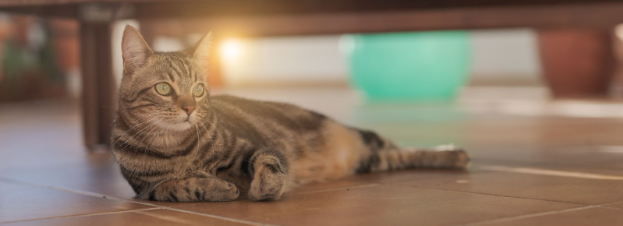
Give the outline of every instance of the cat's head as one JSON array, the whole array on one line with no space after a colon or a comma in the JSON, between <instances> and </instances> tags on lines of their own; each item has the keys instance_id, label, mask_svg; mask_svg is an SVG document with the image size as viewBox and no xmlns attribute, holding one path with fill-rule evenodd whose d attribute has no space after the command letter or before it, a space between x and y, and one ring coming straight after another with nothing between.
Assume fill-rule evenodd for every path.
<instances>
[{"instance_id":1,"label":"cat's head","mask_svg":"<svg viewBox=\"0 0 623 226\"><path fill-rule=\"evenodd\" d=\"M141 127L145 128L150 126L156 130L172 132L177 132L195 129L197 122L201 121L207 116L209 109L209 87L207 81L207 59L210 49L211 35L209 34L201 40L190 50L175 52L153 52L141 35L134 27L126 26L123 34L122 45L123 67L123 77L120 85L119 102L119 116L136 123L141 123Z\"/></svg>"}]
</instances>

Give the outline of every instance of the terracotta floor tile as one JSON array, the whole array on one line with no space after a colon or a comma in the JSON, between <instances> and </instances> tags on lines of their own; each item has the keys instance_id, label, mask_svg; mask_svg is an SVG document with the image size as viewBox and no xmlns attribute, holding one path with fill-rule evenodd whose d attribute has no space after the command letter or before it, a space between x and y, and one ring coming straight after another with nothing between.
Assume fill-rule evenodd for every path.
<instances>
[{"instance_id":1,"label":"terracotta floor tile","mask_svg":"<svg viewBox=\"0 0 623 226\"><path fill-rule=\"evenodd\" d=\"M501 160L475 159L470 170L477 170L491 172L496 172L491 169L499 166L509 168L532 169L561 172L567 172L583 174L588 174L588 176L604 176L623 177L623 170L617 167L610 165L593 165L565 163L541 162L527 162L511 160Z\"/></svg>"},{"instance_id":2,"label":"terracotta floor tile","mask_svg":"<svg viewBox=\"0 0 623 226\"><path fill-rule=\"evenodd\" d=\"M559 210L578 207L573 204L514 198L502 197L432 189L401 186L380 185L375 186L314 193L286 195L283 199L275 202L254 202L243 200L233 202L213 203L161 203L167 206L192 211L206 213L258 222L281 225L415 225L447 225L479 221L547 211Z\"/></svg>"},{"instance_id":3,"label":"terracotta floor tile","mask_svg":"<svg viewBox=\"0 0 623 226\"><path fill-rule=\"evenodd\" d=\"M470 174L455 178L434 178L410 182L400 183L400 185L443 189L486 194L547 200L586 204L601 204L620 201L623 201L623 180L588 179L560 176L549 176L518 173L490 173L488 174Z\"/></svg>"},{"instance_id":4,"label":"terracotta floor tile","mask_svg":"<svg viewBox=\"0 0 623 226\"><path fill-rule=\"evenodd\" d=\"M515 146L511 145L505 146L473 145L466 148L472 155L473 159L482 160L496 161L494 160L517 162L530 163L536 163L556 165L581 166L606 167L615 168L623 168L623 164L621 160L623 157L623 146L594 145L564 146L558 146L536 145L531 146L519 145Z\"/></svg>"},{"instance_id":5,"label":"terracotta floor tile","mask_svg":"<svg viewBox=\"0 0 623 226\"><path fill-rule=\"evenodd\" d=\"M82 162L72 163L68 163L58 166L36 166L20 168L11 168L0 171L0 178L5 178L32 183L73 189L97 193L122 198L130 198L134 196L134 193L129 185L120 173L119 167L112 157L111 153L101 153L99 154L93 154L86 158Z\"/></svg>"},{"instance_id":6,"label":"terracotta floor tile","mask_svg":"<svg viewBox=\"0 0 623 226\"><path fill-rule=\"evenodd\" d=\"M69 163L82 162L87 154L82 143L78 106L65 101L42 101L40 102L29 102L0 105L0 154L0 169L41 166L57 166Z\"/></svg>"},{"instance_id":7,"label":"terracotta floor tile","mask_svg":"<svg viewBox=\"0 0 623 226\"><path fill-rule=\"evenodd\" d=\"M337 181L304 186L287 194L278 202L258 203L245 200L223 203L150 203L199 212L281 225L415 225L449 225L483 221L574 208L582 205L536 200L542 199L589 204L600 204L623 200L621 181L590 180L571 177L550 176L501 172L479 167L485 165L512 168L521 167L617 176L623 176L623 138L623 121L618 118L571 117L552 114L517 115L507 109L503 114L499 113L502 108L511 107L503 97L496 102L478 103L462 100L455 104L364 104L359 97L349 90L292 89L283 91L243 91L237 93L253 98L293 102L326 114L351 125L375 130L403 145L427 147L451 142L468 149L475 161L474 167L468 172L438 171L407 171L354 176ZM134 194L109 154L87 153L83 148L79 112L76 105L60 101L0 105L0 182L5 178L50 186L54 186L130 199ZM0 186L0 221L67 216L153 207L44 188L3 182ZM167 210L144 211L27 221L19 224L66 225L82 225L96 223L117 225L142 223L157 224L191 223L197 220L206 220L210 224L226 224L214 219ZM612 215L600 210L577 216L586 219L589 224L592 215L609 219ZM623 204L617 203L606 207L623 209ZM557 103L542 102L542 107L546 108Z\"/></svg>"},{"instance_id":8,"label":"terracotta floor tile","mask_svg":"<svg viewBox=\"0 0 623 226\"><path fill-rule=\"evenodd\" d=\"M36 219L97 213L149 208L149 206L122 201L100 198L51 189L0 181L0 222L4 222Z\"/></svg>"},{"instance_id":9,"label":"terracotta floor tile","mask_svg":"<svg viewBox=\"0 0 623 226\"><path fill-rule=\"evenodd\" d=\"M199 215L169 210L148 210L118 213L95 215L72 217L16 222L6 224L6 226L85 226L83 225L96 226L124 225L141 226L178 226L208 225L229 226L260 225L251 223L237 222Z\"/></svg>"},{"instance_id":10,"label":"terracotta floor tile","mask_svg":"<svg viewBox=\"0 0 623 226\"><path fill-rule=\"evenodd\" d=\"M623 225L623 210L619 210L595 207L585 209L577 210L539 216L529 217L501 222L484 223L482 226L545 226L561 225L568 226L618 226Z\"/></svg>"},{"instance_id":11,"label":"terracotta floor tile","mask_svg":"<svg viewBox=\"0 0 623 226\"><path fill-rule=\"evenodd\" d=\"M440 177L463 175L477 172L475 171L471 172L459 170L439 170L417 169L412 169L408 170L404 170L391 172L364 174L359 174L333 181L304 185L290 192L294 194L299 193L315 192L336 189L345 189L353 187L367 186L381 184L386 184L418 180Z\"/></svg>"}]
</instances>

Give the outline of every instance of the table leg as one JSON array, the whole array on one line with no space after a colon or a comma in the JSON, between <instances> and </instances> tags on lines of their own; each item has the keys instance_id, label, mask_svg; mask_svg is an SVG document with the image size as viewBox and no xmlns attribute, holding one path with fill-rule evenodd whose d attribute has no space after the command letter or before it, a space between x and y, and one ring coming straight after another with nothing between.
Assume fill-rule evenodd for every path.
<instances>
[{"instance_id":1,"label":"table leg","mask_svg":"<svg viewBox=\"0 0 623 226\"><path fill-rule=\"evenodd\" d=\"M116 108L116 87L112 70L111 43L111 25L108 23L93 23L83 22L80 27L81 47L82 90L82 108L84 141L89 150L93 150L99 148L105 148L110 144L110 140L113 118L113 113Z\"/></svg>"}]
</instances>

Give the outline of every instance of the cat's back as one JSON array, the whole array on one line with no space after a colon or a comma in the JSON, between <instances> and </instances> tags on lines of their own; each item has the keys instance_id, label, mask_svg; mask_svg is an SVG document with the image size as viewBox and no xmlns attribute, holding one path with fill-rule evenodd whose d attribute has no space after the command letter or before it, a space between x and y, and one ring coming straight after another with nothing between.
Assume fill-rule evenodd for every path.
<instances>
[{"instance_id":1,"label":"cat's back","mask_svg":"<svg viewBox=\"0 0 623 226\"><path fill-rule=\"evenodd\" d=\"M269 124L277 124L291 132L299 132L319 129L318 128L328 119L323 115L315 112L292 104L268 101L255 100L228 95L213 96L210 102L212 110L218 114L220 118L227 118L227 121L234 124L244 124L248 123L256 125Z\"/></svg>"},{"instance_id":2,"label":"cat's back","mask_svg":"<svg viewBox=\"0 0 623 226\"><path fill-rule=\"evenodd\" d=\"M311 111L292 104L281 102L259 100L251 99L230 95L216 95L211 97L211 103L215 109L219 109L223 107L236 107L242 110L246 111L250 111L258 113L268 113L273 110L278 111L287 111L291 113L298 113L296 112L307 113Z\"/></svg>"}]
</instances>

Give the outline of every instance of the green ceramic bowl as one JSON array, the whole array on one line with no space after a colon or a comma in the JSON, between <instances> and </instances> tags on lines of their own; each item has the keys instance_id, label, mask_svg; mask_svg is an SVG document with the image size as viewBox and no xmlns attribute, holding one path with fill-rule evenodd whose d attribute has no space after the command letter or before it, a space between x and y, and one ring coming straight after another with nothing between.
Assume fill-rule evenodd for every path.
<instances>
[{"instance_id":1,"label":"green ceramic bowl","mask_svg":"<svg viewBox=\"0 0 623 226\"><path fill-rule=\"evenodd\" d=\"M465 82L469 71L470 53L468 31L437 31L435 32L420 32L346 35L344 45L347 53L353 84L362 90L370 100L427 101L446 101L453 100Z\"/></svg>"}]
</instances>

